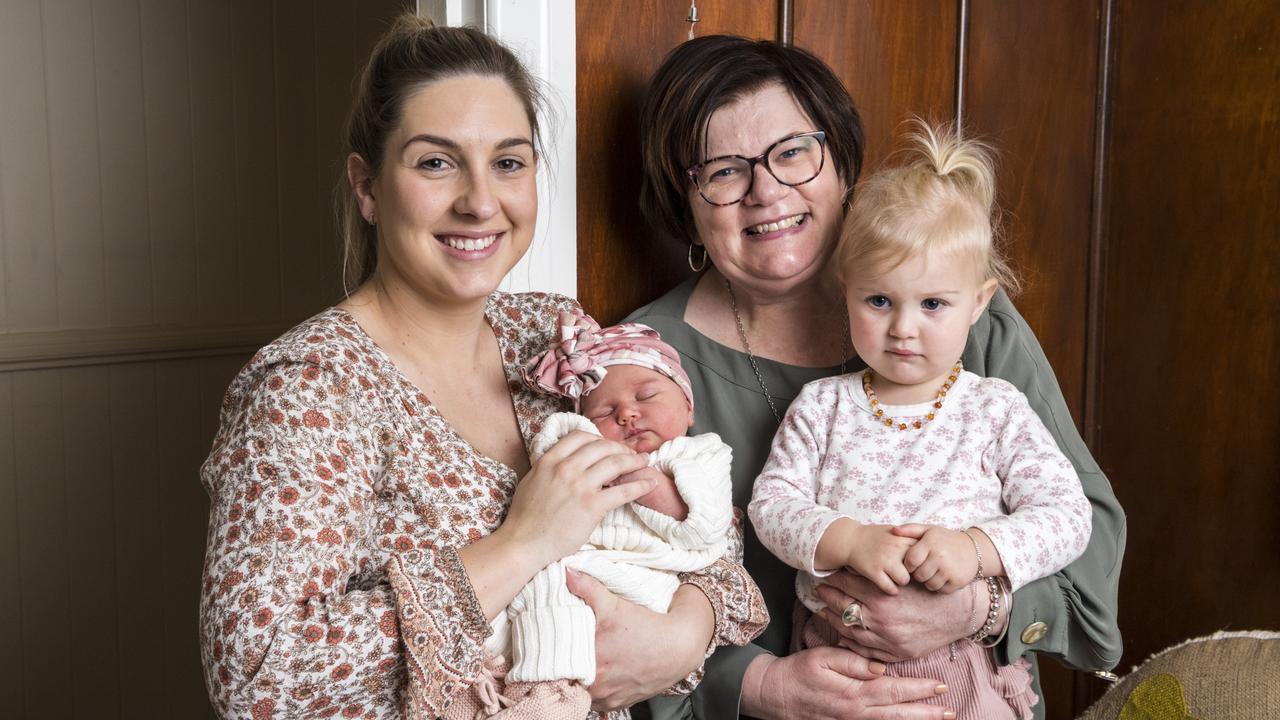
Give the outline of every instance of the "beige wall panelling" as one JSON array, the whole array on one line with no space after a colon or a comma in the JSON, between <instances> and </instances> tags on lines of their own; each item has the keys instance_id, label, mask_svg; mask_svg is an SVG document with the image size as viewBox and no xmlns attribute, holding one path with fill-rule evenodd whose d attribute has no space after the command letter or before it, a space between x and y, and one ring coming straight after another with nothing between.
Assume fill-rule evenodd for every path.
<instances>
[{"instance_id":1,"label":"beige wall panelling","mask_svg":"<svg viewBox=\"0 0 1280 720\"><path fill-rule=\"evenodd\" d=\"M238 320L274 319L280 317L280 245L278 219L276 136L277 119L273 62L273 19L270 8L255 0L235 0L232 4L235 128L236 188L236 237L239 250L238 276L240 288Z\"/></svg>"},{"instance_id":2,"label":"beige wall panelling","mask_svg":"<svg viewBox=\"0 0 1280 720\"><path fill-rule=\"evenodd\" d=\"M47 329L57 326L56 264L53 241L50 170L48 163L49 144L44 70L44 38L40 0L8 0L0 3L0 109L0 214L3 218L4 311L5 331Z\"/></svg>"},{"instance_id":3,"label":"beige wall panelling","mask_svg":"<svg viewBox=\"0 0 1280 720\"><path fill-rule=\"evenodd\" d=\"M3 156L0 154L0 335L4 334L8 325L7 281L8 267L5 257L6 253L5 208L2 178L3 180ZM3 150L3 133L0 131L0 150ZM0 110L0 126L3 126L4 118ZM4 91L4 87L0 85L0 92Z\"/></svg>"},{"instance_id":4,"label":"beige wall panelling","mask_svg":"<svg viewBox=\"0 0 1280 720\"><path fill-rule=\"evenodd\" d=\"M59 435L65 466L66 499L65 506L67 544L70 549L67 567L70 611L67 622L73 641L65 650L70 664L68 676L62 680L64 691L70 694L75 718L117 718L120 705L120 676L106 668L114 668L118 655L118 614L121 609L117 604L115 538L117 522L137 522L125 509L114 504L110 423L109 370L103 366L39 371L61 379L62 426ZM34 516L28 520L41 522Z\"/></svg>"},{"instance_id":5,"label":"beige wall panelling","mask_svg":"<svg viewBox=\"0 0 1280 720\"><path fill-rule=\"evenodd\" d=\"M46 2L43 7L45 32L44 61L48 101L49 165L51 180L53 246L56 259L57 324L61 328L101 327L107 322L103 257L98 124L94 64L93 15L88 1Z\"/></svg>"},{"instance_id":6,"label":"beige wall panelling","mask_svg":"<svg viewBox=\"0 0 1280 720\"><path fill-rule=\"evenodd\" d=\"M65 472L61 446L62 416L60 380L56 370L13 373L14 459L17 482L19 572L17 576L21 601L23 694L29 717L74 718L71 697L65 681L71 676L70 645L79 639L73 637L68 619L72 609L66 503Z\"/></svg>"},{"instance_id":7,"label":"beige wall panelling","mask_svg":"<svg viewBox=\"0 0 1280 720\"><path fill-rule=\"evenodd\" d=\"M239 307L238 248L236 241L236 151L234 131L235 106L232 71L231 9L223 3L188 2L187 30L189 39L194 207L196 267L197 316L202 323L228 323L237 320Z\"/></svg>"},{"instance_id":8,"label":"beige wall panelling","mask_svg":"<svg viewBox=\"0 0 1280 720\"><path fill-rule=\"evenodd\" d=\"M150 323L153 318L151 239L148 218L147 137L145 114L139 8L136 0L94 0L93 9L98 118L101 146L101 184L108 315L111 326L132 326Z\"/></svg>"},{"instance_id":9,"label":"beige wall panelling","mask_svg":"<svg viewBox=\"0 0 1280 720\"><path fill-rule=\"evenodd\" d=\"M264 8L256 3L168 3L157 0L49 2L0 1L0 212L0 575L13 581L0 584L0 697L16 700L16 717L210 717L199 658L196 620L208 507L197 473L213 436L225 387L251 354L244 349L336 299L337 267L330 201L355 62L405 3L387 0L378 5L342 0ZM280 235L299 264L282 277Z\"/></svg>"},{"instance_id":10,"label":"beige wall panelling","mask_svg":"<svg viewBox=\"0 0 1280 720\"><path fill-rule=\"evenodd\" d=\"M163 587L158 531L163 511L157 464L155 362L110 365L109 386L111 409L112 476L117 512L115 540L117 571L116 593L121 610L119 618L119 653L117 664L121 695L121 716L127 718L165 718L161 698L162 689L157 681L165 655Z\"/></svg>"},{"instance_id":11,"label":"beige wall panelling","mask_svg":"<svg viewBox=\"0 0 1280 720\"><path fill-rule=\"evenodd\" d=\"M163 580L163 687L164 717L180 718L214 717L210 708L196 714L205 704L205 690L200 662L196 615L199 599L207 521L207 497L199 483L198 468L207 454L212 433L204 431L204 416L217 417L218 401L202 402L200 381L204 359L156 363L155 373L158 480L162 511L158 529L159 560L158 571ZM246 360L241 354L227 359L237 363Z\"/></svg>"},{"instance_id":12,"label":"beige wall panelling","mask_svg":"<svg viewBox=\"0 0 1280 720\"><path fill-rule=\"evenodd\" d=\"M317 174L310 187L312 194L311 211L320 222L318 234L312 241L310 251L321 258L317 269L326 281L322 290L323 296L332 302L341 297L341 255L334 209L335 188L344 176L345 160L341 153L346 144L343 133L346 114L350 108L352 90L362 58L356 58L356 39L353 31L352 10L347 0L320 0L312 3L316 14L314 81L316 90L315 121L316 143L314 149Z\"/></svg>"},{"instance_id":13,"label":"beige wall panelling","mask_svg":"<svg viewBox=\"0 0 1280 720\"><path fill-rule=\"evenodd\" d=\"M309 316L335 300L315 291L325 286L315 281L333 272L321 243L332 247L332 241L320 236L322 224L313 203L318 169L315 148L317 139L316 116L316 11L310 0L283 0L274 4L275 34L273 45L277 112L275 141L278 170L280 261L280 288L285 316L292 318Z\"/></svg>"},{"instance_id":14,"label":"beige wall panelling","mask_svg":"<svg viewBox=\"0 0 1280 720\"><path fill-rule=\"evenodd\" d=\"M18 716L24 715L23 704L24 665L22 655L21 598L14 581L20 577L18 533L19 510L17 500L17 481L14 445L14 422L11 373L0 373L0 577L9 579L0 590L0 696L7 699Z\"/></svg>"},{"instance_id":15,"label":"beige wall panelling","mask_svg":"<svg viewBox=\"0 0 1280 720\"><path fill-rule=\"evenodd\" d=\"M370 50L381 35L388 29L395 18L402 12L415 10L418 0L379 0L363 4L358 0L351 0L351 25L355 42L354 68L361 70L368 59Z\"/></svg>"},{"instance_id":16,"label":"beige wall panelling","mask_svg":"<svg viewBox=\"0 0 1280 720\"><path fill-rule=\"evenodd\" d=\"M196 253L193 217L192 128L186 4L167 0L143 0L140 4L145 113L148 205L151 244L154 321L161 324L189 323L196 319Z\"/></svg>"}]
</instances>

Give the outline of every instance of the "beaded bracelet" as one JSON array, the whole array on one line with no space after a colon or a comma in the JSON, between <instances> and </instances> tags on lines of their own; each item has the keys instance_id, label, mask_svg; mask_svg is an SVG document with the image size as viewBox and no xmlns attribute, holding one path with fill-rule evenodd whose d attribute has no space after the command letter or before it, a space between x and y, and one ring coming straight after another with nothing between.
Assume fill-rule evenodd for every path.
<instances>
[{"instance_id":1,"label":"beaded bracelet","mask_svg":"<svg viewBox=\"0 0 1280 720\"><path fill-rule=\"evenodd\" d=\"M986 643L978 643L986 648L993 648L1002 642L1008 633L1009 627L1012 623L1012 600L1011 589L1006 578L997 578L1001 599L1010 614L1001 632L997 635L988 638Z\"/></svg>"},{"instance_id":2,"label":"beaded bracelet","mask_svg":"<svg viewBox=\"0 0 1280 720\"><path fill-rule=\"evenodd\" d=\"M1001 602L1000 585L995 577L986 577L985 580L989 594L990 605L986 621L971 638L972 641L979 644L990 635L998 619Z\"/></svg>"}]
</instances>

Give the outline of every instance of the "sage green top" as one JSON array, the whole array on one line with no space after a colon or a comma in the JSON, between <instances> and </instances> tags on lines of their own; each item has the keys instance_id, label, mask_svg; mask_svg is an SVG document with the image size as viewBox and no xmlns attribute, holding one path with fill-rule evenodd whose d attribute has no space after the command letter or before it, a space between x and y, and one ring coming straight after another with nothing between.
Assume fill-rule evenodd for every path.
<instances>
[{"instance_id":1,"label":"sage green top","mask_svg":"<svg viewBox=\"0 0 1280 720\"><path fill-rule=\"evenodd\" d=\"M1116 620L1119 572L1126 531L1125 517L1111 488L1077 432L1054 375L1035 336L1002 290L971 330L963 358L964 368L979 375L1004 378L1022 391L1074 465L1093 508L1093 532L1084 555L1058 574L1030 583L1015 594L1006 640L996 649L997 661L1007 664L1028 651L1050 655L1077 669L1091 670L1110 669L1119 662L1123 645ZM685 309L699 276L695 276L627 318L653 327L678 351L695 393L695 422L690 433L716 432L733 450L733 502L744 511L751 497L753 482L766 461L777 425L745 353L713 341L684 322ZM721 648L708 660L705 681L690 698L656 698L649 703L653 718L697 717L702 720L736 718L743 676L750 661L763 652L785 655L789 646L795 571L772 556L760 543L748 520L746 528L745 565L761 588L772 622L752 646ZM804 368L757 358L758 365L779 413L783 413L805 383L840 373L840 367ZM1022 641L1024 630L1035 621L1047 624L1047 632L1031 646ZM855 357L846 364L846 371L862 370L864 364ZM1036 704L1037 717L1044 718L1044 702Z\"/></svg>"}]
</instances>

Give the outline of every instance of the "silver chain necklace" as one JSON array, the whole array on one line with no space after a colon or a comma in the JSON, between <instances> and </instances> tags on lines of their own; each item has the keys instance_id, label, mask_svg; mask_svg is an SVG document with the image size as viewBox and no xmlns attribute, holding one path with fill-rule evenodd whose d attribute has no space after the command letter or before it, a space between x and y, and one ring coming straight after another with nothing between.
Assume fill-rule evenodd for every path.
<instances>
[{"instance_id":1,"label":"silver chain necklace","mask_svg":"<svg viewBox=\"0 0 1280 720\"><path fill-rule=\"evenodd\" d=\"M768 405L777 422L781 423L781 416L769 391L752 350L745 331L744 325L736 304L736 297L730 282L727 278L723 278L728 294L731 308L736 324L738 334L747 356L751 367ZM850 350L849 343L849 331L846 317L846 331L842 339L840 374L845 374L845 367Z\"/></svg>"}]
</instances>

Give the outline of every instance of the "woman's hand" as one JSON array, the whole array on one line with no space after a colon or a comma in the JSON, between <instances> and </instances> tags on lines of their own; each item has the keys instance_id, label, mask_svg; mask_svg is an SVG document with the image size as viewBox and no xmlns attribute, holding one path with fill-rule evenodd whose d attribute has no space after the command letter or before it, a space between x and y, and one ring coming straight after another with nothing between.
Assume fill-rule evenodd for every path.
<instances>
[{"instance_id":1,"label":"woman's hand","mask_svg":"<svg viewBox=\"0 0 1280 720\"><path fill-rule=\"evenodd\" d=\"M506 519L498 530L515 545L531 553L537 563L535 571L578 550L607 512L650 492L654 486L652 479L642 478L632 482L612 485L619 476L639 470L647 465L647 459L621 444L582 432L572 432L564 437L538 460L518 485Z\"/></svg>"},{"instance_id":2,"label":"woman's hand","mask_svg":"<svg viewBox=\"0 0 1280 720\"><path fill-rule=\"evenodd\" d=\"M937 680L883 676L885 666L842 648L818 647L797 652L782 658L766 655L757 657L748 668L743 683L741 712L745 715L770 720L782 720L819 718L837 720L944 720L955 717L954 712L945 707L915 703L947 691Z\"/></svg>"},{"instance_id":3,"label":"woman's hand","mask_svg":"<svg viewBox=\"0 0 1280 720\"><path fill-rule=\"evenodd\" d=\"M626 707L659 694L686 677L701 665L714 631L714 618L710 603L700 590L690 585L682 585L677 592L667 613L661 614L619 598L591 576L571 570L567 573L569 589L591 607L596 617L596 679L590 688L594 709L602 712Z\"/></svg>"},{"instance_id":4,"label":"woman's hand","mask_svg":"<svg viewBox=\"0 0 1280 720\"><path fill-rule=\"evenodd\" d=\"M896 595L890 596L881 591L870 581L846 570L827 576L815 591L827 606L820 615L842 636L841 645L870 658L888 662L924 656L971 633L974 606L972 593L965 591L948 594L932 592L915 583L902 587ZM854 599L861 604L863 626L845 626L841 621L841 613ZM978 595L979 602L986 596L984 588Z\"/></svg>"}]
</instances>

